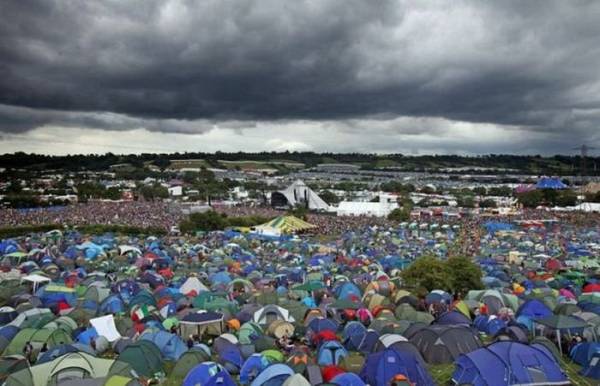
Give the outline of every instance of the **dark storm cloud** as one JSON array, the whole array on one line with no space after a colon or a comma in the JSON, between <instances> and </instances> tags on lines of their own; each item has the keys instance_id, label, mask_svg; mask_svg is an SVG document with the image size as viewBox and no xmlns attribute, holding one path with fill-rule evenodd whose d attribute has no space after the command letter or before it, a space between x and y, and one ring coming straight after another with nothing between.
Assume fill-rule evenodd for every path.
<instances>
[{"instance_id":1,"label":"dark storm cloud","mask_svg":"<svg viewBox=\"0 0 600 386\"><path fill-rule=\"evenodd\" d=\"M214 122L233 121L228 125L238 131L254 125L243 121L306 120L333 121L338 130L361 130L361 119L392 119L403 116L444 118L449 120L511 125L521 130L576 134L581 138L597 135L600 118L600 67L600 2L501 1L493 5L483 2L341 1L151 1L37 1L15 0L1 3L0 53L0 130L17 132L47 124L121 130L142 127L153 131L206 132ZM425 124L404 131L416 134L441 131ZM336 126L335 121L348 121Z\"/></svg>"}]
</instances>

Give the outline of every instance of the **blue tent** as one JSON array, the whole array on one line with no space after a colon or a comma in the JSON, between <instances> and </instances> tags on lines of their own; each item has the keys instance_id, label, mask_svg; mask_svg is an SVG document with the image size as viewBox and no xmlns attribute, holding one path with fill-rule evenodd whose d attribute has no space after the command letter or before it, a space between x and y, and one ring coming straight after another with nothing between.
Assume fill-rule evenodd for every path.
<instances>
[{"instance_id":1,"label":"blue tent","mask_svg":"<svg viewBox=\"0 0 600 386\"><path fill-rule=\"evenodd\" d=\"M96 339L99 336L95 328L91 327L81 332L77 337L77 341L83 344L89 345L90 344L92 339Z\"/></svg>"},{"instance_id":2,"label":"blue tent","mask_svg":"<svg viewBox=\"0 0 600 386\"><path fill-rule=\"evenodd\" d=\"M478 349L467 354L463 354L455 361L456 367L452 378L455 384L470 384L474 386L498 386L523 384L540 385L552 384L557 385L566 385L570 383L551 353L546 349L540 346L531 346L517 342L503 341Z\"/></svg>"},{"instance_id":3,"label":"blue tent","mask_svg":"<svg viewBox=\"0 0 600 386\"><path fill-rule=\"evenodd\" d=\"M362 337L362 336L366 330L366 327L361 323L357 321L351 321L345 326L342 332L342 338L345 343L350 339L355 336L357 336Z\"/></svg>"},{"instance_id":4,"label":"blue tent","mask_svg":"<svg viewBox=\"0 0 600 386\"><path fill-rule=\"evenodd\" d=\"M187 350L186 344L175 334L164 331L158 331L156 332L147 332L141 335L141 339L153 342L159 349L163 358L169 360L178 360Z\"/></svg>"},{"instance_id":5,"label":"blue tent","mask_svg":"<svg viewBox=\"0 0 600 386\"><path fill-rule=\"evenodd\" d=\"M532 299L526 301L520 306L515 315L518 322L524 324L531 331L533 327L533 319L545 318L552 315L553 313L544 303L536 299Z\"/></svg>"},{"instance_id":6,"label":"blue tent","mask_svg":"<svg viewBox=\"0 0 600 386\"><path fill-rule=\"evenodd\" d=\"M335 333L337 331L338 325L334 320L320 317L311 320L308 325L308 329L314 332L314 333L318 333L327 330L331 331Z\"/></svg>"},{"instance_id":7,"label":"blue tent","mask_svg":"<svg viewBox=\"0 0 600 386\"><path fill-rule=\"evenodd\" d=\"M235 382L226 370L222 370L210 378L207 382L202 384L204 386L236 386Z\"/></svg>"},{"instance_id":8,"label":"blue tent","mask_svg":"<svg viewBox=\"0 0 600 386\"><path fill-rule=\"evenodd\" d=\"M269 362L266 357L261 354L252 354L244 363L241 368L240 373L240 383L244 385L250 384L265 368L269 366Z\"/></svg>"},{"instance_id":9,"label":"blue tent","mask_svg":"<svg viewBox=\"0 0 600 386\"><path fill-rule=\"evenodd\" d=\"M220 284L225 284L225 285L229 284L232 280L230 276L227 272L223 271L213 274L210 278L210 280L211 284L215 285Z\"/></svg>"},{"instance_id":10,"label":"blue tent","mask_svg":"<svg viewBox=\"0 0 600 386\"><path fill-rule=\"evenodd\" d=\"M14 337L19 333L20 329L19 327L12 325L7 325L0 328L0 338L2 338L7 342L11 342Z\"/></svg>"},{"instance_id":11,"label":"blue tent","mask_svg":"<svg viewBox=\"0 0 600 386\"><path fill-rule=\"evenodd\" d=\"M288 366L284 364L273 364L262 371L254 380L251 384L251 386L281 386L285 380L294 374L294 371Z\"/></svg>"},{"instance_id":12,"label":"blue tent","mask_svg":"<svg viewBox=\"0 0 600 386\"><path fill-rule=\"evenodd\" d=\"M365 382L357 375L353 373L345 373L335 376L331 381L331 383L341 386L366 386Z\"/></svg>"},{"instance_id":13,"label":"blue tent","mask_svg":"<svg viewBox=\"0 0 600 386\"><path fill-rule=\"evenodd\" d=\"M471 320L461 312L454 310L455 311L446 312L439 316L434 322L434 324L449 325L471 325Z\"/></svg>"},{"instance_id":14,"label":"blue tent","mask_svg":"<svg viewBox=\"0 0 600 386\"><path fill-rule=\"evenodd\" d=\"M81 348L71 344L63 344L54 347L47 351L40 354L36 362L36 365L51 361L55 359L68 353L78 352L83 351L79 349ZM90 349L86 352L89 354L93 353L93 349L90 347L87 348Z\"/></svg>"},{"instance_id":15,"label":"blue tent","mask_svg":"<svg viewBox=\"0 0 600 386\"><path fill-rule=\"evenodd\" d=\"M183 381L182 386L192 386L203 385L207 383L213 376L219 373L225 369L222 366L216 363L212 362L204 362L194 367L190 370L186 376Z\"/></svg>"},{"instance_id":16,"label":"blue tent","mask_svg":"<svg viewBox=\"0 0 600 386\"><path fill-rule=\"evenodd\" d=\"M584 376L598 380L600 380L600 352L595 352L592 356L590 360L586 365L581 371L580 373Z\"/></svg>"},{"instance_id":17,"label":"blue tent","mask_svg":"<svg viewBox=\"0 0 600 386\"><path fill-rule=\"evenodd\" d=\"M344 357L348 356L348 352L340 342L334 341L326 341L320 346L318 353L317 358L319 366L338 365Z\"/></svg>"},{"instance_id":18,"label":"blue tent","mask_svg":"<svg viewBox=\"0 0 600 386\"><path fill-rule=\"evenodd\" d=\"M388 385L390 380L397 375L401 374L408 378L411 382L421 386L435 385L424 364L411 352L399 350L395 348L389 348L382 351L371 354L368 356L360 373L360 378L364 380L369 384L373 386L384 386Z\"/></svg>"},{"instance_id":19,"label":"blue tent","mask_svg":"<svg viewBox=\"0 0 600 386\"><path fill-rule=\"evenodd\" d=\"M566 189L569 187L563 183L559 178L557 178L541 177L535 185L536 189L550 189L557 190Z\"/></svg>"},{"instance_id":20,"label":"blue tent","mask_svg":"<svg viewBox=\"0 0 600 386\"><path fill-rule=\"evenodd\" d=\"M237 374L240 370L244 361L242 355L238 346L232 345L219 352L219 362L227 369L229 373L233 374Z\"/></svg>"},{"instance_id":21,"label":"blue tent","mask_svg":"<svg viewBox=\"0 0 600 386\"><path fill-rule=\"evenodd\" d=\"M596 342L584 342L576 345L571 349L570 354L571 359L576 363L582 366L587 365L590 361L593 355L600 352L600 343Z\"/></svg>"},{"instance_id":22,"label":"blue tent","mask_svg":"<svg viewBox=\"0 0 600 386\"><path fill-rule=\"evenodd\" d=\"M506 231L514 229L513 225L509 223L500 222L496 221L489 221L484 224L485 227L488 233L494 233L500 231Z\"/></svg>"},{"instance_id":23,"label":"blue tent","mask_svg":"<svg viewBox=\"0 0 600 386\"><path fill-rule=\"evenodd\" d=\"M506 322L501 319L497 318L492 318L485 315L478 315L474 321L474 326L480 331L484 332L488 335L496 335L500 331L507 327Z\"/></svg>"},{"instance_id":24,"label":"blue tent","mask_svg":"<svg viewBox=\"0 0 600 386\"><path fill-rule=\"evenodd\" d=\"M362 296L360 289L353 283L349 282L346 282L341 285L335 288L334 292L336 299L350 299L353 295L360 299Z\"/></svg>"}]
</instances>

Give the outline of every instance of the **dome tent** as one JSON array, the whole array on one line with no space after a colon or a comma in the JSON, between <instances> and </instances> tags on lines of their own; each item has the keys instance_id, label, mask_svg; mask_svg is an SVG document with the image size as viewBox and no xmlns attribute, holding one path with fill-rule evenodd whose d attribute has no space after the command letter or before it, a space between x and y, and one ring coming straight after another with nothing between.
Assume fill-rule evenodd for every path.
<instances>
[{"instance_id":1,"label":"dome tent","mask_svg":"<svg viewBox=\"0 0 600 386\"><path fill-rule=\"evenodd\" d=\"M569 385L569 381L550 352L542 347L537 347L515 342L498 342L483 348L481 348L459 357L452 378L456 384L470 384L474 386L483 386L499 384L508 385L524 384L533 385Z\"/></svg>"}]
</instances>

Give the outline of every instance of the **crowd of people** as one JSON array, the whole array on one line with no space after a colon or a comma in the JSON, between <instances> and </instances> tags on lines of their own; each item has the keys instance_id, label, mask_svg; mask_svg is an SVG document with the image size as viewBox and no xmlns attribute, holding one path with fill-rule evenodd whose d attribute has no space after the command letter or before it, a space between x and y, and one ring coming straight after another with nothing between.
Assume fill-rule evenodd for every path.
<instances>
[{"instance_id":1,"label":"crowd of people","mask_svg":"<svg viewBox=\"0 0 600 386\"><path fill-rule=\"evenodd\" d=\"M110 225L125 225L139 227L153 227L169 229L183 219L182 212L168 203L155 201L156 202L126 201L122 202L102 201L92 201L87 203L82 203L65 206L57 207L26 209L0 209L0 227L31 226L53 224L76 225L93 225L97 224Z\"/></svg>"},{"instance_id":2,"label":"crowd of people","mask_svg":"<svg viewBox=\"0 0 600 386\"><path fill-rule=\"evenodd\" d=\"M149 227L160 228L169 231L186 217L177 203L156 201L91 201L66 206L28 209L0 209L0 227L33 226L37 225L58 224L81 226L82 225L124 225L145 228ZM309 213L305 219L316 227L313 233L325 236L334 236L353 229L361 229L367 226L390 227L397 224L384 217L354 216L336 216L331 214ZM512 220L554 220L588 226L600 226L600 216L573 212L559 212L529 209L520 211L515 215L511 215ZM218 206L214 205L213 209L230 217L243 217L252 216L271 218L285 214L285 211L263 206ZM473 232L465 233L464 253L473 254L477 249L477 244L480 236L477 231L485 218L480 216L463 216L462 218L444 219L445 223L459 222L465 225L464 231L473 230Z\"/></svg>"}]
</instances>

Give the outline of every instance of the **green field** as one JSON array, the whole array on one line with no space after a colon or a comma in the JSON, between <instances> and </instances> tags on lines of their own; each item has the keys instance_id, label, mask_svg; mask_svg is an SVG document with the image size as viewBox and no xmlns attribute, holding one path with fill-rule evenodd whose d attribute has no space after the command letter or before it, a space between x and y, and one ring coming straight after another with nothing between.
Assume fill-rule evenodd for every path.
<instances>
[{"instance_id":1,"label":"green field","mask_svg":"<svg viewBox=\"0 0 600 386\"><path fill-rule=\"evenodd\" d=\"M171 160L171 163L170 168L174 169L193 168L208 168L211 166L210 165L206 160L202 159L190 159L188 160Z\"/></svg>"},{"instance_id":2,"label":"green field","mask_svg":"<svg viewBox=\"0 0 600 386\"><path fill-rule=\"evenodd\" d=\"M235 161L219 160L218 162L225 167L229 169L239 168L243 170L271 169L278 169L279 167L283 167L293 169L298 169L303 168L306 166L302 163L284 160L258 161L243 160L239 161Z\"/></svg>"}]
</instances>

